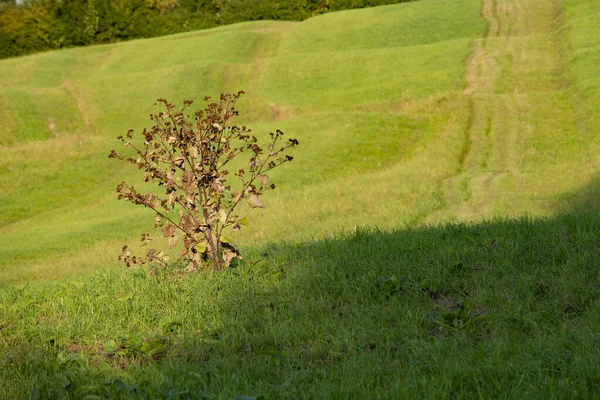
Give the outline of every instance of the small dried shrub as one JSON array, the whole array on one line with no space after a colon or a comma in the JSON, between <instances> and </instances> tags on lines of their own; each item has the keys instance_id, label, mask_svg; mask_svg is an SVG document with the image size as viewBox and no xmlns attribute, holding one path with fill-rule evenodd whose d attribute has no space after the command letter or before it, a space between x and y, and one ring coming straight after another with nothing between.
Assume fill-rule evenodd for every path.
<instances>
[{"instance_id":1,"label":"small dried shrub","mask_svg":"<svg viewBox=\"0 0 600 400\"><path fill-rule=\"evenodd\" d=\"M209 103L210 98L205 98L206 107L190 116L185 112L193 102L187 99L179 110L165 99L158 99L156 105L161 105L165 110L149 116L154 123L151 129L144 129L141 135L135 135L132 129L124 136L117 137L124 145L136 153L132 156L123 156L112 150L109 157L119 159L136 165L143 173L143 182L156 182L161 189L163 196L151 192L143 194L124 182L117 186L118 198L152 209L155 213L155 227L162 230L162 235L167 238L171 249L179 242L184 244L178 258L188 260L187 270L194 270L206 262L218 271L230 265L233 259L242 257L230 241L229 233L238 231L248 220L236 215L236 209L244 200L253 208L265 207L261 198L264 192L276 188L266 174L271 170L294 159L286 151L299 143L296 139L283 140L283 132L270 133L270 140L264 150L257 144L258 140L246 126L239 126L232 123L233 118L239 115L234 106L244 91L236 94L221 94L219 103ZM168 267L169 257L162 251L148 248L144 257L134 256L125 245L119 258L128 266L140 265L150 262ZM239 169L231 174L228 168L243 155L247 156L246 168ZM142 236L143 245L147 248L150 238L145 232Z\"/></svg>"}]
</instances>

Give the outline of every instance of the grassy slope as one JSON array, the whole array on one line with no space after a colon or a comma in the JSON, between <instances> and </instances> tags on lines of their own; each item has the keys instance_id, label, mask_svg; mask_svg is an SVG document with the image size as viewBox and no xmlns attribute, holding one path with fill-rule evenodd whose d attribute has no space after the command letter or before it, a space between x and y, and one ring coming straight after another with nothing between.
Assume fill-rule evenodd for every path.
<instances>
[{"instance_id":1,"label":"grassy slope","mask_svg":"<svg viewBox=\"0 0 600 400\"><path fill-rule=\"evenodd\" d=\"M558 211L596 207L598 151L597 77L592 73L597 45L587 5L570 5L566 14L551 0L530 4L524 0L494 7L490 1L460 0L449 7L430 1L329 14L299 23L255 22L143 41L41 54L0 62L0 280L21 280L75 273L111 263L124 240L136 241L137 233L149 227L148 213L117 202L112 189L123 177L134 182L136 172L103 157L116 143L114 137L131 127L144 127L154 98L165 97L176 101L245 88L248 94L241 110L246 122L262 134L279 127L302 141L295 162L274 174L280 190L267 197L268 210L250 214L251 226L238 238L242 244L262 244L274 239L306 240L368 224L386 228L455 219L473 220L500 215L552 215Z\"/></svg>"},{"instance_id":2,"label":"grassy slope","mask_svg":"<svg viewBox=\"0 0 600 400\"><path fill-rule=\"evenodd\" d=\"M454 167L456 150L443 160L444 152L460 145L454 144L467 119L460 97L464 85L462 61L468 54L470 41L484 32L477 1L461 0L448 9L437 0L426 4L407 4L326 15L300 23L256 22L149 40L36 55L0 63L2 110L7 116L0 121L0 196L0 280L10 280L52 276L111 263L124 239L135 235L151 222L138 219L145 213L116 202L113 188L122 178L133 177L134 172L104 157L116 143L115 137L131 127L144 127L154 98L165 97L176 101L245 88L248 93L241 113L254 130L264 134L277 127L302 141L295 162L274 175L280 189L267 198L268 210L251 215L251 228L239 239L245 244L264 243L274 238L307 239L369 223L389 227L416 222L438 207L438 181ZM54 134L48 127L51 122L56 126Z\"/></svg>"},{"instance_id":3,"label":"grassy slope","mask_svg":"<svg viewBox=\"0 0 600 400\"><path fill-rule=\"evenodd\" d=\"M391 232L363 232L311 243L249 249L251 258L264 260L253 268L180 280L145 279L145 273L108 267L87 277L19 286L7 284L0 289L0 391L5 398L75 396L190 398L245 395L272 398L596 398L598 394L598 266L600 221L595 213L544 220L495 221L467 227L462 225ZM374 74L366 87L344 87L344 81L327 81L330 71L361 68L351 54L335 54L341 64L330 63L327 44L320 42L307 72L299 55L311 44L295 31L318 29L318 19L295 25L247 24L219 30L213 35L246 35L258 25L271 40L253 49L263 56L230 65L228 82L262 71L251 87L261 96L246 109L257 127L284 126L305 141L301 155L310 160L325 153L330 164L296 164L286 189L270 199L272 205L294 205L296 209L270 207L269 225L253 239L260 242L284 233L291 239L323 234L326 226L345 227L371 219L383 226L451 216L472 218L478 206L487 215L510 212L552 213L560 210L598 211L597 167L600 90L594 68L600 47L595 22L600 11L594 0L565 1L564 11L549 1L520 1L493 9L485 1L482 14L489 24L488 39L471 43L474 56L466 59L466 91L452 78L433 92L418 72L419 58L433 56L437 43L425 33L419 37L420 16L436 14L431 1L367 11L380 16L407 7L416 27L400 35L413 59L415 79L423 79L418 87L405 82L406 97L381 99L387 88ZM4 135L2 195L16 204L3 203L0 251L4 279L31 279L38 266L50 265L50 273L93 268L112 255L106 252L140 227L135 212L119 205L105 191L114 186L109 173L123 172L94 155L109 148L110 139L128 113L137 116L126 100L142 93L134 81L144 82L145 59L129 60L130 73L112 86L109 72L139 46L171 40L162 39L24 58L32 67L44 57L58 57L57 62L78 64L79 77L69 76L82 104L63 107L95 107L70 123L94 134L69 133L48 140L32 139L39 131L30 129L31 141L20 145ZM59 85L64 77L39 72L30 75L0 96L0 101L16 101L33 87ZM371 35L361 35L348 53L379 52ZM12 111L3 120L4 133L21 118L32 123L32 114ZM297 87L322 79L325 89L305 98ZM387 132L402 132L399 143L410 151L390 152ZM358 29L362 11L321 16L349 18ZM71 176L96 189L81 197L80 186L70 186ZM69 197L70 207L53 209L57 193ZM353 104L335 104L338 92L348 93ZM102 67L96 65L110 51L121 55ZM450 61L439 82L461 68ZM348 20L331 31L348 38ZM202 40L204 33L178 36L183 41ZM110 346L121 341L120 355L110 355ZM414 76L395 74L397 86ZM187 97L172 81L173 96ZM307 139L327 134L327 141L314 143ZM449 31L463 36L464 23ZM349 144L345 152L330 143ZM283 96L278 88L295 94Z\"/></svg>"},{"instance_id":4,"label":"grassy slope","mask_svg":"<svg viewBox=\"0 0 600 400\"><path fill-rule=\"evenodd\" d=\"M489 1L482 1L482 15L488 23L486 38L473 42L473 54L468 61L466 75L472 119L467 131L461 169L447 181L444 189L448 207L433 215L432 222L441 216L461 216L468 219L475 219L482 215L519 215L523 213L546 214L570 209L574 200L581 201L589 181L594 179L598 172L599 141L594 129L581 123L579 109L597 100L577 97L577 86L585 77L571 75L570 71L575 59L571 53L571 37L565 33L563 10L558 1L521 1L499 4ZM580 25L581 33L593 37L596 31Z\"/></svg>"},{"instance_id":5,"label":"grassy slope","mask_svg":"<svg viewBox=\"0 0 600 400\"><path fill-rule=\"evenodd\" d=\"M600 76L595 72L600 61L600 37L596 32L595 18L600 14L600 4L589 0L578 2L569 0L565 2L567 6L565 16L566 22L564 35L568 37L568 46L566 50L570 57L570 61L566 68L568 74L571 78L571 87L578 128L589 135L587 139L591 153L597 156L592 159L582 158L581 163L588 163L589 167L593 168L599 165L597 157L600 153L600 145L596 139L600 130ZM568 193L566 197L576 210L587 210L600 211L600 177L597 172L585 181L584 186L574 193Z\"/></svg>"}]
</instances>

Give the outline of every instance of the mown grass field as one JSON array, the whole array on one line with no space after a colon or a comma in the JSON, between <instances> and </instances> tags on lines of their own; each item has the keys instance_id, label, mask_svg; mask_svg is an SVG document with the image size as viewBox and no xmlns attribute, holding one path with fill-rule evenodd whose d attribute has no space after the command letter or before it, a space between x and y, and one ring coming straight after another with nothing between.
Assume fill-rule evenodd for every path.
<instances>
[{"instance_id":1,"label":"mown grass field","mask_svg":"<svg viewBox=\"0 0 600 400\"><path fill-rule=\"evenodd\" d=\"M476 0L462 0L449 7L430 1L329 14L300 23L255 22L148 40L41 54L0 62L0 144L0 278L12 281L72 274L110 264L123 242L149 226L147 214L118 203L112 190L120 180L136 181L136 172L103 156L119 144L114 138L129 129L146 127L155 97L179 102L225 92L247 90L241 121L263 134L278 128L301 141L294 163L273 176L280 188L267 199L268 210L251 215L251 227L238 238L241 245L262 245L277 237L293 241L319 239L329 234L369 224L389 228L458 219L466 221L505 215L551 215L590 198L597 172L597 78L593 75L594 35L579 4L564 12L548 1L528 8L520 3L492 14Z\"/></svg>"},{"instance_id":2,"label":"mown grass field","mask_svg":"<svg viewBox=\"0 0 600 400\"><path fill-rule=\"evenodd\" d=\"M368 224L389 227L418 222L441 205L437 186L456 161L452 155L437 165L447 147L458 147L444 133L460 136L467 117L459 98L464 86L462 62L469 53L471 40L483 34L485 23L479 17L479 3L463 0L446 9L438 0L426 6L418 3L330 14L301 23L271 22L248 23L162 38L42 54L2 62L0 140L2 144L0 190L0 278L13 281L68 274L111 264L125 239L135 240L152 223L151 215L119 203L113 189L121 180L136 181L136 171L105 157L119 142L114 138L129 129L147 127L156 97L178 102L191 97L199 105L203 96L243 90L247 92L240 119L261 135L278 128L301 141L295 161L273 177L279 188L268 197L266 211L249 215L250 227L238 240L243 245L262 245L278 237L293 241L319 239L329 234Z\"/></svg>"},{"instance_id":3,"label":"mown grass field","mask_svg":"<svg viewBox=\"0 0 600 400\"><path fill-rule=\"evenodd\" d=\"M593 0L519 0L511 2L423 0L405 4L327 14L299 23L260 21L148 40L46 53L0 62L0 380L5 398L234 398L240 396L276 398L599 398L598 339L599 184L600 78L595 71L600 52L599 7ZM145 270L125 271L115 260L123 243L133 243L152 226L152 214L117 201L114 188L122 179L135 182L137 172L106 157L126 129L147 127L156 97L179 102L244 89L247 93L241 107L241 121L263 135L278 128L300 141L294 161L272 175L279 189L266 196L267 209L249 212L250 225L236 239L255 264L218 274L162 275L147 280Z\"/></svg>"}]
</instances>

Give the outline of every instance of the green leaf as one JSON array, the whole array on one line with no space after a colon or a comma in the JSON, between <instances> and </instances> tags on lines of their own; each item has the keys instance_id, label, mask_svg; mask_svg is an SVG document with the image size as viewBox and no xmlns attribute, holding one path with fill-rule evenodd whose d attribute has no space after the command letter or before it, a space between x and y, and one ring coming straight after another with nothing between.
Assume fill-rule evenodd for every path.
<instances>
[{"instance_id":1,"label":"green leaf","mask_svg":"<svg viewBox=\"0 0 600 400\"><path fill-rule=\"evenodd\" d=\"M237 221L240 225L242 225L247 226L249 222L247 218L242 218Z\"/></svg>"},{"instance_id":2,"label":"green leaf","mask_svg":"<svg viewBox=\"0 0 600 400\"><path fill-rule=\"evenodd\" d=\"M226 235L222 235L220 239L221 242L224 243L231 243L232 238L230 236Z\"/></svg>"},{"instance_id":3,"label":"green leaf","mask_svg":"<svg viewBox=\"0 0 600 400\"><path fill-rule=\"evenodd\" d=\"M80 360L80 356L75 353L68 353L63 359L64 363L68 363L73 362Z\"/></svg>"},{"instance_id":4,"label":"green leaf","mask_svg":"<svg viewBox=\"0 0 600 400\"><path fill-rule=\"evenodd\" d=\"M103 351L107 354L113 354L116 350L117 345L116 344L115 340L113 340L111 339L103 344L102 347L103 347Z\"/></svg>"},{"instance_id":5,"label":"green leaf","mask_svg":"<svg viewBox=\"0 0 600 400\"><path fill-rule=\"evenodd\" d=\"M207 244L206 241L205 241L198 243L195 247L196 251L200 253L202 253L206 252L207 248Z\"/></svg>"},{"instance_id":6,"label":"green leaf","mask_svg":"<svg viewBox=\"0 0 600 400\"><path fill-rule=\"evenodd\" d=\"M277 365L281 364L284 360L284 356L274 351L270 350L264 350L256 353L258 355L262 355L267 356L274 360Z\"/></svg>"},{"instance_id":7,"label":"green leaf","mask_svg":"<svg viewBox=\"0 0 600 400\"><path fill-rule=\"evenodd\" d=\"M78 387L74 392L74 398L81 399L85 399L92 400L101 399L101 397L96 395L101 389L101 384L89 384L87 385L83 385Z\"/></svg>"},{"instance_id":8,"label":"green leaf","mask_svg":"<svg viewBox=\"0 0 600 400\"><path fill-rule=\"evenodd\" d=\"M167 342L163 339L157 339L159 340L144 341L141 346L141 352L150 357L155 356L165 351L167 347Z\"/></svg>"},{"instance_id":9,"label":"green leaf","mask_svg":"<svg viewBox=\"0 0 600 400\"><path fill-rule=\"evenodd\" d=\"M56 383L57 382L64 387L67 387L70 383L70 381L68 377L64 374L60 373L56 373L55 375L54 373L53 379Z\"/></svg>"},{"instance_id":10,"label":"green leaf","mask_svg":"<svg viewBox=\"0 0 600 400\"><path fill-rule=\"evenodd\" d=\"M223 209L219 209L220 218L220 222L223 224L225 224L227 220L227 214Z\"/></svg>"}]
</instances>

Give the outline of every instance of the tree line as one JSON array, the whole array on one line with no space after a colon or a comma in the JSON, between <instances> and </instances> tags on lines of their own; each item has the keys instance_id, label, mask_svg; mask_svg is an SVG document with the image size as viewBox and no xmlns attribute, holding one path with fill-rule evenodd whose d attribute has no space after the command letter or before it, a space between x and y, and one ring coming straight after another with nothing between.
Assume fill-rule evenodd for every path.
<instances>
[{"instance_id":1,"label":"tree line","mask_svg":"<svg viewBox=\"0 0 600 400\"><path fill-rule=\"evenodd\" d=\"M116 42L139 38L144 38L214 27L243 21L264 20L302 20L325 12L397 3L409 0L110 0L32 0L26 1L0 0L0 58L13 57L47 50Z\"/></svg>"}]
</instances>

